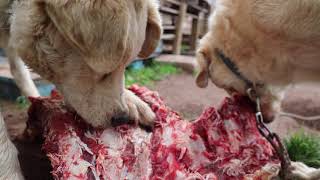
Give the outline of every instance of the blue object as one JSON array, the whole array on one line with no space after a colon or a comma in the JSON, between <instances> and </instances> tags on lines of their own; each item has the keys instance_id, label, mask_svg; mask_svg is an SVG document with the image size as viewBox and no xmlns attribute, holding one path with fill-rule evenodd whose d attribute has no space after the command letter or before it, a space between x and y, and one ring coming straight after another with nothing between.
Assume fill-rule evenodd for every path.
<instances>
[{"instance_id":1,"label":"blue object","mask_svg":"<svg viewBox=\"0 0 320 180\"><path fill-rule=\"evenodd\" d=\"M158 45L154 52L151 54L149 58L146 59L154 58L158 56L162 53L163 48L164 44L163 46L163 41L161 41L163 40L159 41Z\"/></svg>"},{"instance_id":2,"label":"blue object","mask_svg":"<svg viewBox=\"0 0 320 180\"><path fill-rule=\"evenodd\" d=\"M140 60L135 60L135 61L131 63L129 67L134 70L139 70L144 68L144 65L143 60L138 59Z\"/></svg>"},{"instance_id":3,"label":"blue object","mask_svg":"<svg viewBox=\"0 0 320 180\"><path fill-rule=\"evenodd\" d=\"M135 70L139 70L143 68L144 68L145 64L149 64L147 62L142 59L136 59L127 67ZM156 57L160 55L163 49L163 41L161 40L158 45L154 52L150 55L151 56L145 59L151 59Z\"/></svg>"},{"instance_id":4,"label":"blue object","mask_svg":"<svg viewBox=\"0 0 320 180\"><path fill-rule=\"evenodd\" d=\"M54 85L50 83L46 82L35 81L35 84L41 96L50 96L52 90L55 89L56 89Z\"/></svg>"},{"instance_id":5,"label":"blue object","mask_svg":"<svg viewBox=\"0 0 320 180\"><path fill-rule=\"evenodd\" d=\"M162 40L161 40L158 45L154 53L157 54L161 54L162 53L163 47L164 45Z\"/></svg>"},{"instance_id":6,"label":"blue object","mask_svg":"<svg viewBox=\"0 0 320 180\"><path fill-rule=\"evenodd\" d=\"M0 98L1 98L14 101L21 95L20 91L13 79L4 77L0 77L0 90L1 88L0 94ZM35 84L41 96L48 96L50 95L52 90L56 88L55 87L53 84L46 82L42 80L37 80L36 79Z\"/></svg>"}]
</instances>

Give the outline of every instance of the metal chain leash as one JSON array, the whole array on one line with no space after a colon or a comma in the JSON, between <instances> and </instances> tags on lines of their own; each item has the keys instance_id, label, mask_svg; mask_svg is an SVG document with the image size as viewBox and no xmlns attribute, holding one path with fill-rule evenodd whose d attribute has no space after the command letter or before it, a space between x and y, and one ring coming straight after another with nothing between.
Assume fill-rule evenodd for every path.
<instances>
[{"instance_id":1,"label":"metal chain leash","mask_svg":"<svg viewBox=\"0 0 320 180\"><path fill-rule=\"evenodd\" d=\"M291 163L287 150L283 144L279 136L276 134L270 131L266 126L263 121L263 116L261 110L260 98L258 96L255 88L256 88L264 85L254 82L253 82L245 76L240 72L238 67L232 60L232 59L227 56L219 49L215 49L216 57L223 63L224 63L227 68L239 79L244 82L247 87L247 93L250 98L255 101L256 105L256 113L257 127L259 130L260 134L266 138L272 146L281 162L281 166L280 177L285 180L289 180L293 178L290 178L290 177L292 173Z\"/></svg>"},{"instance_id":2,"label":"metal chain leash","mask_svg":"<svg viewBox=\"0 0 320 180\"><path fill-rule=\"evenodd\" d=\"M256 105L256 113L257 127L261 135L265 137L272 146L276 153L281 163L281 169L279 175L283 180L288 180L293 179L289 176L291 176L291 172L292 170L291 165L291 161L288 154L287 150L280 138L276 133L271 132L268 128L264 123L261 108L260 98L258 97L256 91L252 88L247 89L247 93L251 99L255 101Z\"/></svg>"}]
</instances>

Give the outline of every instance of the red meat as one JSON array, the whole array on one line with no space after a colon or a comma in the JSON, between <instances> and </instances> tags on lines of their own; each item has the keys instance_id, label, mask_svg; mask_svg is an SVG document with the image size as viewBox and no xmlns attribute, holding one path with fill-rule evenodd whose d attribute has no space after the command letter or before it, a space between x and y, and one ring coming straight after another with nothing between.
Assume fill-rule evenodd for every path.
<instances>
[{"instance_id":1,"label":"red meat","mask_svg":"<svg viewBox=\"0 0 320 180\"><path fill-rule=\"evenodd\" d=\"M205 179L209 180L240 179L264 179L265 173L260 170L267 164L277 164L277 160L274 158L271 146L259 133L256 127L255 117L252 104L245 98L236 96L232 98L226 98L218 110L212 107L205 110L198 120L191 122L183 120L180 115L166 106L157 93L143 87L133 86L129 89L151 106L157 117L153 132L149 133L135 125L122 125L114 128L100 129L95 129L84 123L76 113L66 108L62 102L62 98L55 93L49 98L41 98L31 99L32 105L29 110L29 124L34 128L41 129L44 139L43 148L50 160L53 168L52 174L55 179L122 179L143 179L169 179Z\"/></svg>"}]
</instances>

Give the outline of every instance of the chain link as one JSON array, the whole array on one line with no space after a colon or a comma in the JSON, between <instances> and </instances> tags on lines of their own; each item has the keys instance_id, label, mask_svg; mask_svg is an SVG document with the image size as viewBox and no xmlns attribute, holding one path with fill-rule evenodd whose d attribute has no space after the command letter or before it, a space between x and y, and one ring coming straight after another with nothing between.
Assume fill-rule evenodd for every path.
<instances>
[{"instance_id":1,"label":"chain link","mask_svg":"<svg viewBox=\"0 0 320 180\"><path fill-rule=\"evenodd\" d=\"M265 137L272 146L279 159L281 163L281 169L279 175L282 179L287 180L293 179L289 176L291 176L291 172L292 170L291 165L291 161L288 154L287 150L280 138L276 133L271 132L268 128L264 123L261 107L260 99L256 92L253 88L248 88L247 93L251 99L255 101L256 105L256 113L257 127L261 135Z\"/></svg>"}]
</instances>

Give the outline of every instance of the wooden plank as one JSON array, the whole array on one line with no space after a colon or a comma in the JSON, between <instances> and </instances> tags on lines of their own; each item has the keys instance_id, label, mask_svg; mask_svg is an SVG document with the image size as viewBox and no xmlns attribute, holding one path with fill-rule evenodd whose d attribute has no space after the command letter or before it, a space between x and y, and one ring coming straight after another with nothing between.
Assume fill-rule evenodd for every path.
<instances>
[{"instance_id":1,"label":"wooden plank","mask_svg":"<svg viewBox=\"0 0 320 180\"><path fill-rule=\"evenodd\" d=\"M173 34L163 34L161 38L163 39L161 40L174 40L175 39L175 35Z\"/></svg>"},{"instance_id":2,"label":"wooden plank","mask_svg":"<svg viewBox=\"0 0 320 180\"><path fill-rule=\"evenodd\" d=\"M186 15L190 16L194 19L198 19L198 15L192 14L193 13L189 13Z\"/></svg>"},{"instance_id":3,"label":"wooden plank","mask_svg":"<svg viewBox=\"0 0 320 180\"><path fill-rule=\"evenodd\" d=\"M192 5L199 4L199 0L188 0L188 4Z\"/></svg>"},{"instance_id":4,"label":"wooden plank","mask_svg":"<svg viewBox=\"0 0 320 180\"><path fill-rule=\"evenodd\" d=\"M161 13L162 21L162 25L164 26L168 25L172 25L173 23L173 19L174 17L173 16L169 14Z\"/></svg>"},{"instance_id":5,"label":"wooden plank","mask_svg":"<svg viewBox=\"0 0 320 180\"><path fill-rule=\"evenodd\" d=\"M199 19L194 19L192 21L192 25L190 47L191 51L195 51L197 46L197 42L199 37L201 25L201 21L200 19L202 19L204 15L204 13L199 13Z\"/></svg>"},{"instance_id":6,"label":"wooden plank","mask_svg":"<svg viewBox=\"0 0 320 180\"><path fill-rule=\"evenodd\" d=\"M183 32L182 30L183 26L183 21L184 23L185 19L187 12L187 3L182 1L179 9L179 13L178 20L176 24L176 35L174 40L173 51L174 54L180 54L181 52L181 47Z\"/></svg>"},{"instance_id":7,"label":"wooden plank","mask_svg":"<svg viewBox=\"0 0 320 180\"><path fill-rule=\"evenodd\" d=\"M187 8L191 10L189 11L201 11L207 13L208 11L209 10L205 8L198 5L189 5L189 8Z\"/></svg>"},{"instance_id":8,"label":"wooden plank","mask_svg":"<svg viewBox=\"0 0 320 180\"><path fill-rule=\"evenodd\" d=\"M204 13L202 17L200 19L200 23L199 21L200 25L200 29L199 36L201 38L207 33L208 29L208 14Z\"/></svg>"},{"instance_id":9,"label":"wooden plank","mask_svg":"<svg viewBox=\"0 0 320 180\"><path fill-rule=\"evenodd\" d=\"M163 25L163 29L166 30L175 30L175 26L173 25Z\"/></svg>"},{"instance_id":10,"label":"wooden plank","mask_svg":"<svg viewBox=\"0 0 320 180\"><path fill-rule=\"evenodd\" d=\"M191 38L190 44L190 48L191 50L195 50L196 49L197 39L198 41L199 27L199 20L197 19L193 19L192 22Z\"/></svg>"},{"instance_id":11,"label":"wooden plank","mask_svg":"<svg viewBox=\"0 0 320 180\"><path fill-rule=\"evenodd\" d=\"M208 22L210 14L206 14L208 13L204 14L204 16L201 22L201 34L202 36L206 34L205 33L209 32L208 31L208 26L209 26Z\"/></svg>"},{"instance_id":12,"label":"wooden plank","mask_svg":"<svg viewBox=\"0 0 320 180\"><path fill-rule=\"evenodd\" d=\"M180 2L176 0L163 0L165 1L179 6L180 4Z\"/></svg>"},{"instance_id":13,"label":"wooden plank","mask_svg":"<svg viewBox=\"0 0 320 180\"><path fill-rule=\"evenodd\" d=\"M178 15L179 13L179 11L175 9L169 7L165 7L161 6L160 8L160 12L174 15Z\"/></svg>"},{"instance_id":14,"label":"wooden plank","mask_svg":"<svg viewBox=\"0 0 320 180\"><path fill-rule=\"evenodd\" d=\"M172 44L164 44L163 48L162 53L172 53Z\"/></svg>"}]
</instances>

